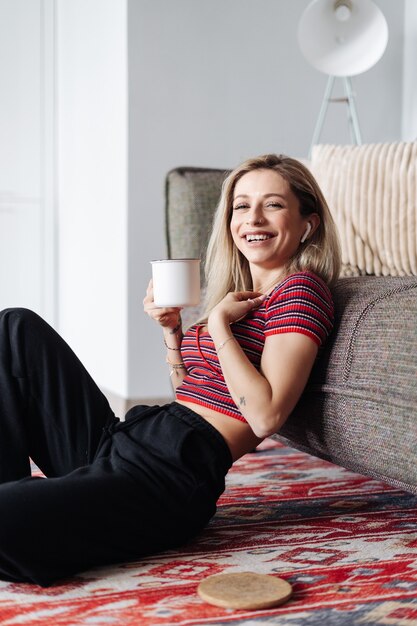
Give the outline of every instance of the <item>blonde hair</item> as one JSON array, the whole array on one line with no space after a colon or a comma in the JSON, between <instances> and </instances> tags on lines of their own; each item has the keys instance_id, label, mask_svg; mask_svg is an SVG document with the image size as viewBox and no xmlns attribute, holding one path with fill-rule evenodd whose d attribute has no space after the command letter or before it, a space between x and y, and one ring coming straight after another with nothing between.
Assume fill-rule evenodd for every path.
<instances>
[{"instance_id":1,"label":"blonde hair","mask_svg":"<svg viewBox=\"0 0 417 626\"><path fill-rule=\"evenodd\" d=\"M289 261L286 268L286 275L301 271L310 271L320 276L327 284L332 285L339 276L341 260L339 241L336 226L320 187L311 172L300 162L284 155L269 154L247 160L229 174L223 183L221 197L214 218L212 231L207 250L205 265L206 284L205 319L214 306L230 291L250 290L253 288L249 265L246 259L236 247L233 241L230 230L234 189L239 179L249 172L259 169L269 169L275 171L284 178L299 201L300 214L304 217L316 212L320 218L319 226L308 240L300 245L296 253Z\"/></svg>"}]
</instances>

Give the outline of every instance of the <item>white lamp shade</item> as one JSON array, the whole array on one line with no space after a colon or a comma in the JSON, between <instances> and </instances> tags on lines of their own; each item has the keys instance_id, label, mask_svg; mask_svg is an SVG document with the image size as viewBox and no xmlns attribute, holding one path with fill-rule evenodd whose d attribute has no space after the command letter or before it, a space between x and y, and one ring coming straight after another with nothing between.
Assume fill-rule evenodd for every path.
<instances>
[{"instance_id":1,"label":"white lamp shade","mask_svg":"<svg viewBox=\"0 0 417 626\"><path fill-rule=\"evenodd\" d=\"M327 74L335 76L352 76L365 72L378 62L385 50L388 40L388 28L386 20L380 9L370 0L335 0L313 0L307 7L301 17L298 28L298 40L301 51L309 63L317 69Z\"/></svg>"}]
</instances>

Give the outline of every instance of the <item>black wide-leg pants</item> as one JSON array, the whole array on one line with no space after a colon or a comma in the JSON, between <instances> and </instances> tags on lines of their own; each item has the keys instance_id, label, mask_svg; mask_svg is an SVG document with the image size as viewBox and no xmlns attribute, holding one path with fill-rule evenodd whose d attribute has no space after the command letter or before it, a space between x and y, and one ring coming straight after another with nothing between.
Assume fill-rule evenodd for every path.
<instances>
[{"instance_id":1,"label":"black wide-leg pants","mask_svg":"<svg viewBox=\"0 0 417 626\"><path fill-rule=\"evenodd\" d=\"M142 556L180 545L200 531L215 513L217 500L224 489L224 478L232 463L230 452L223 438L211 425L194 412L176 403L153 407L137 406L130 410L122 423L115 417L106 399L73 352L58 334L36 314L26 309L8 309L0 313L0 578L13 581L25 581L47 586L58 580L94 566L134 560ZM33 459L47 478L31 477L29 457Z\"/></svg>"}]
</instances>

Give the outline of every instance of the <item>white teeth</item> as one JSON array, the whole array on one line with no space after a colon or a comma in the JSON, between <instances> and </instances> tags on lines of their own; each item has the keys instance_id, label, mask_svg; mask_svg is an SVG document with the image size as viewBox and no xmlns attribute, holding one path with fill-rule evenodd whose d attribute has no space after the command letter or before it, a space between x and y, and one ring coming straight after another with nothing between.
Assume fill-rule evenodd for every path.
<instances>
[{"instance_id":1,"label":"white teeth","mask_svg":"<svg viewBox=\"0 0 417 626\"><path fill-rule=\"evenodd\" d=\"M271 236L272 235L262 234L257 235L254 234L250 235L246 235L246 239L248 242L255 241L262 241L270 238Z\"/></svg>"}]
</instances>

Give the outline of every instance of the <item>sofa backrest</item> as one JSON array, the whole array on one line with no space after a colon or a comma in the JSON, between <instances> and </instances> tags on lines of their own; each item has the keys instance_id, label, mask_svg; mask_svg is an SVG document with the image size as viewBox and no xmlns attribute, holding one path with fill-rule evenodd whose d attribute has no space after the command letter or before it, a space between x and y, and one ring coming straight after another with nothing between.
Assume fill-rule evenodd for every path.
<instances>
[{"instance_id":1,"label":"sofa backrest","mask_svg":"<svg viewBox=\"0 0 417 626\"><path fill-rule=\"evenodd\" d=\"M166 234L168 254L169 258L187 258L202 257L202 262L211 230L214 213L220 196L222 183L227 174L227 170L205 168L185 167L180 167L170 171L166 178Z\"/></svg>"},{"instance_id":2,"label":"sofa backrest","mask_svg":"<svg viewBox=\"0 0 417 626\"><path fill-rule=\"evenodd\" d=\"M188 327L203 315L204 285L204 260L208 241L212 227L213 216L220 197L222 184L228 172L226 170L205 168L185 167L180 167L170 171L167 175L165 188L166 200L166 237L168 258L201 258L201 270L202 298L200 306L186 308L182 313L183 327Z\"/></svg>"}]
</instances>

